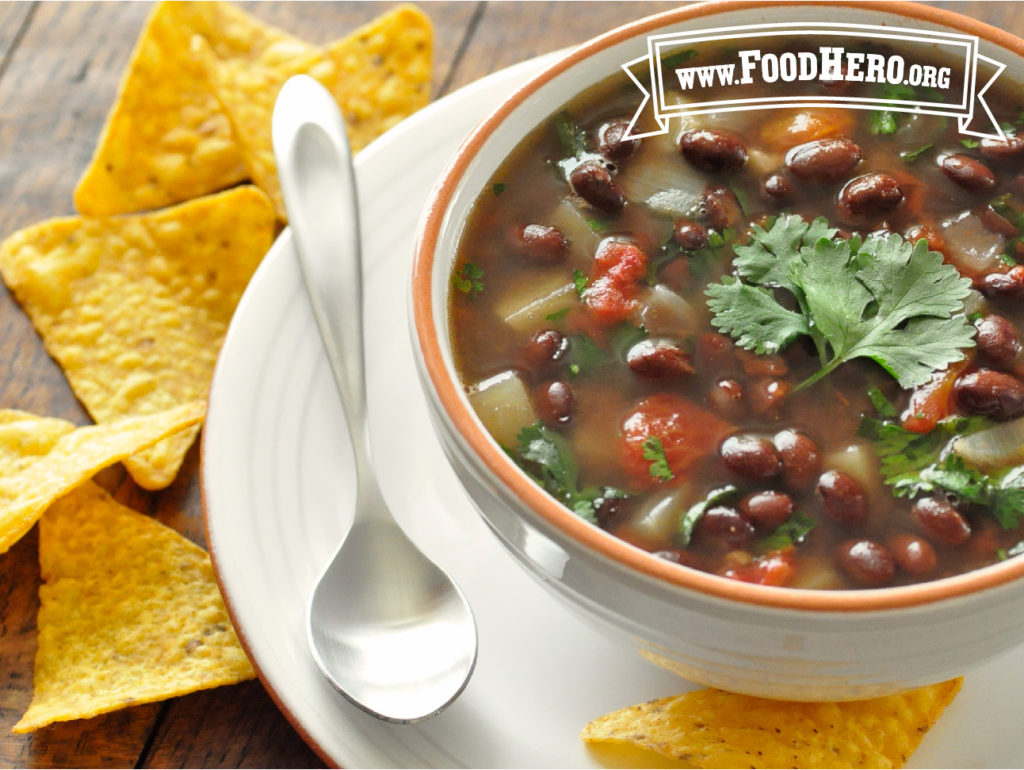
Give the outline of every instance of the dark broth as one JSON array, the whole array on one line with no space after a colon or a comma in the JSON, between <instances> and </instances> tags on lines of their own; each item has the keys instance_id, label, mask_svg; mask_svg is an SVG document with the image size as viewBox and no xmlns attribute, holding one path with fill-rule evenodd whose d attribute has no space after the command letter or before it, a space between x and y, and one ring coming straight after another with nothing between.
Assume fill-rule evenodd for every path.
<instances>
[{"instance_id":1,"label":"dark broth","mask_svg":"<svg viewBox=\"0 0 1024 770\"><path fill-rule=\"evenodd\" d=\"M570 102L522 141L483 190L460 241L450 309L457 368L485 424L521 465L565 505L628 542L684 565L751 582L802 587L843 588L912 583L960 573L1012 557L1023 548L1018 497L1007 493L999 511L943 487L898 498L881 467L880 430L935 438L934 464L946 463L954 433L1010 425L1024 413L1024 362L1018 341L1024 285L1018 209L1024 209L1024 138L979 142L957 133L956 120L942 117L823 107L732 112L675 120L668 135L643 139L633 148L615 140L616 125L628 120L638 107L637 89L623 77L615 77ZM897 234L913 244L922 238L974 286L958 313L978 328L979 342L965 347L965 362L952 364L925 385L904 390L878 363L862 357L848 361L812 385L797 387L823 365L807 335L771 355L743 350L715 326L705 291L733 271L734 246L750 243L755 225L767 229L787 215L825 219L839 239ZM1014 477L1018 456L978 470L992 486ZM846 170L820 170L827 161L812 156L807 168L792 158L800 145L811 155L832 151ZM1007 125L1020 119L1015 94L989 99ZM876 85L819 84L820 92L878 96ZM793 297L778 289L777 301L795 311ZM714 63L715 52L703 49L695 60ZM626 201L618 208L608 178ZM596 164L589 177L578 170L582 163Z\"/></svg>"}]
</instances>

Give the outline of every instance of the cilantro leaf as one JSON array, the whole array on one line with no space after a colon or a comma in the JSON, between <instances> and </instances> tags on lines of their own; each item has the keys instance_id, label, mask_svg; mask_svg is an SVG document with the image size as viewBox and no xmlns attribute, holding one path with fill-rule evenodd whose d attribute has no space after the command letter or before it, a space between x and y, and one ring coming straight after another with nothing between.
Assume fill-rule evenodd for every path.
<instances>
[{"instance_id":1,"label":"cilantro leaf","mask_svg":"<svg viewBox=\"0 0 1024 770\"><path fill-rule=\"evenodd\" d=\"M537 421L533 426L524 427L517 436L517 448L509 454L550 494L583 518L597 524L596 510L604 499L626 499L628 494L614 487L588 486L580 489L578 469L569 446L564 438Z\"/></svg>"},{"instance_id":2,"label":"cilantro leaf","mask_svg":"<svg viewBox=\"0 0 1024 770\"><path fill-rule=\"evenodd\" d=\"M688 546L692 540L693 532L698 522L703 516L707 509L720 502L727 500L737 494L739 490L735 485L728 484L710 491L704 499L692 505L680 519L676 534L676 538L683 547Z\"/></svg>"},{"instance_id":3,"label":"cilantro leaf","mask_svg":"<svg viewBox=\"0 0 1024 770\"><path fill-rule=\"evenodd\" d=\"M662 482L672 480L674 475L670 468L661 439L655 436L647 436L642 445L642 458L649 461L649 473L652 478Z\"/></svg>"},{"instance_id":4,"label":"cilantro leaf","mask_svg":"<svg viewBox=\"0 0 1024 770\"><path fill-rule=\"evenodd\" d=\"M724 278L721 284L710 284L706 290L715 327L732 336L740 346L761 353L778 351L802 334L811 336L823 367L796 388L807 387L845 362L859 357L874 359L907 389L925 383L934 371L963 358L962 348L973 346L973 329L960 312L971 284L921 240L913 246L899 236L841 239L822 217L809 224L793 216L776 219L769 230L755 228L749 245L735 248L734 276ZM779 290L789 291L799 311L783 307L775 293Z\"/></svg>"},{"instance_id":5,"label":"cilantro leaf","mask_svg":"<svg viewBox=\"0 0 1024 770\"><path fill-rule=\"evenodd\" d=\"M588 281L586 275L578 268L573 271L573 282L578 296L582 298Z\"/></svg>"},{"instance_id":6,"label":"cilantro leaf","mask_svg":"<svg viewBox=\"0 0 1024 770\"><path fill-rule=\"evenodd\" d=\"M798 510L791 514L789 518L760 540L758 544L760 549L766 551L780 550L787 547L799 544L805 540L809 534L817 525L816 520L804 512Z\"/></svg>"},{"instance_id":7,"label":"cilantro leaf","mask_svg":"<svg viewBox=\"0 0 1024 770\"><path fill-rule=\"evenodd\" d=\"M882 392L879 388L873 386L868 388L867 392L872 404L881 417L891 419L897 417L899 413L897 409Z\"/></svg>"},{"instance_id":8,"label":"cilantro leaf","mask_svg":"<svg viewBox=\"0 0 1024 770\"><path fill-rule=\"evenodd\" d=\"M954 267L944 264L941 254L931 252L923 239L913 246L894 233L887 238L871 237L864 242L859 253L851 254L848 241L818 242L811 257L807 256L795 267L799 284L804 290L809 312L818 330L830 344L833 360L824 368L829 370L839 363L859 357L872 358L896 378L904 389L925 383L934 371L963 358L961 348L973 346L973 329L962 316L956 316L970 290L970 279L962 278Z\"/></svg>"},{"instance_id":9,"label":"cilantro leaf","mask_svg":"<svg viewBox=\"0 0 1024 770\"><path fill-rule=\"evenodd\" d=\"M541 484L550 492L557 494L564 490L576 490L578 475L578 470L568 445L563 437L538 422L531 426L524 427L517 436L518 446L516 450L518 457L534 466Z\"/></svg>"},{"instance_id":10,"label":"cilantro leaf","mask_svg":"<svg viewBox=\"0 0 1024 770\"><path fill-rule=\"evenodd\" d=\"M890 135L896 133L899 126L897 114L888 110L872 111L869 117L869 129L872 134L881 135Z\"/></svg>"},{"instance_id":11,"label":"cilantro leaf","mask_svg":"<svg viewBox=\"0 0 1024 770\"><path fill-rule=\"evenodd\" d=\"M787 309L779 305L771 291L763 287L743 283L733 276L724 276L721 284L709 284L706 289L709 309L715 314L712 323L722 332L733 336L739 346L763 354L776 353L802 334L811 334L806 318L802 314Z\"/></svg>"},{"instance_id":12,"label":"cilantro leaf","mask_svg":"<svg viewBox=\"0 0 1024 770\"><path fill-rule=\"evenodd\" d=\"M901 113L889 110L875 110L869 116L869 129L873 134L888 135L896 133L899 127ZM891 84L887 83L880 88L879 99L894 101L908 101L913 100L918 96L914 87L900 83Z\"/></svg>"},{"instance_id":13,"label":"cilantro leaf","mask_svg":"<svg viewBox=\"0 0 1024 770\"><path fill-rule=\"evenodd\" d=\"M597 369L609 359L605 351L590 337L584 334L570 336L570 343L567 358L567 363L574 374L587 374Z\"/></svg>"},{"instance_id":14,"label":"cilantro leaf","mask_svg":"<svg viewBox=\"0 0 1024 770\"><path fill-rule=\"evenodd\" d=\"M788 215L774 220L767 231L757 224L753 227L751 242L733 247L736 257L733 264L736 275L752 283L768 287L778 287L796 291L791 279L790 269L794 261L800 258L801 247L812 247L823 238L831 241L838 231L829 227L825 218L818 218L809 223L798 215Z\"/></svg>"},{"instance_id":15,"label":"cilantro leaf","mask_svg":"<svg viewBox=\"0 0 1024 770\"><path fill-rule=\"evenodd\" d=\"M481 292L484 287L484 283L480 280L483 276L483 270L478 266L470 262L462 264L464 265L452 275L452 283L453 287L471 297Z\"/></svg>"},{"instance_id":16,"label":"cilantro leaf","mask_svg":"<svg viewBox=\"0 0 1024 770\"><path fill-rule=\"evenodd\" d=\"M587 152L587 138L585 132L567 113L563 113L556 118L555 123L556 132L565 152L570 156L577 157Z\"/></svg>"},{"instance_id":17,"label":"cilantro leaf","mask_svg":"<svg viewBox=\"0 0 1024 770\"><path fill-rule=\"evenodd\" d=\"M500 195L505 189L506 185L503 183L494 183L492 186L492 191L495 196Z\"/></svg>"}]
</instances>

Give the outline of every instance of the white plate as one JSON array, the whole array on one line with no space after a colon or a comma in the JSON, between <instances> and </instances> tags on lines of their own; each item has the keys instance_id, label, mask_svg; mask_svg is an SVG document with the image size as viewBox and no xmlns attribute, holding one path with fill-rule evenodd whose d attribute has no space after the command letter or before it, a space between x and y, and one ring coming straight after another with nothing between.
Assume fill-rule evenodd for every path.
<instances>
[{"instance_id":1,"label":"white plate","mask_svg":"<svg viewBox=\"0 0 1024 770\"><path fill-rule=\"evenodd\" d=\"M279 238L256 273L235 315L216 370L204 434L202 468L208 542L236 626L266 686L315 748L342 766L591 767L599 762L580 742L578 732L589 719L619 707L688 690L693 687L605 640L568 614L511 560L477 516L445 460L433 434L414 369L407 316L411 256L419 213L433 184L464 135L501 99L541 66L533 60L488 77L427 108L366 149L357 160L363 222L370 419L376 463L388 504L419 546L448 570L469 596L479 624L480 652L475 675L460 700L438 718L414 726L381 723L353 707L322 680L306 650L303 611L313 582L349 524L351 457L342 414L307 302L287 231ZM970 674L963 691L913 757L912 767L1024 767L1017 716L1024 691L1024 647Z\"/></svg>"}]
</instances>

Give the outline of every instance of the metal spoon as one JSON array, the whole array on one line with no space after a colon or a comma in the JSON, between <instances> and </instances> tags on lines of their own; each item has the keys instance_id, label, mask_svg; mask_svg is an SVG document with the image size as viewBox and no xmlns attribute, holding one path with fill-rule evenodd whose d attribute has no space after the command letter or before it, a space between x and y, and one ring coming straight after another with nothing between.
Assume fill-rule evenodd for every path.
<instances>
[{"instance_id":1,"label":"metal spoon","mask_svg":"<svg viewBox=\"0 0 1024 770\"><path fill-rule=\"evenodd\" d=\"M330 92L309 76L295 76L283 85L272 118L272 135L278 175L305 284L344 409L355 460L357 491L353 524L314 588L307 610L307 637L316 665L333 686L357 706L382 719L403 723L419 721L440 712L460 694L474 669L477 647L476 625L466 599L450 577L418 550L396 523L388 509L372 468L366 416L365 360L363 351L362 280L357 195L347 136L341 114Z\"/></svg>"}]
</instances>

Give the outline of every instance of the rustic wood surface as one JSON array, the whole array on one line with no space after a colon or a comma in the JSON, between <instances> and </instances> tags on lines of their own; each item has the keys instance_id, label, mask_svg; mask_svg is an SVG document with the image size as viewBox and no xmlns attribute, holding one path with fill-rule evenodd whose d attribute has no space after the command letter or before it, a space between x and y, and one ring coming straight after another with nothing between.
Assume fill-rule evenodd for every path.
<instances>
[{"instance_id":1,"label":"rustic wood surface","mask_svg":"<svg viewBox=\"0 0 1024 770\"><path fill-rule=\"evenodd\" d=\"M56 725L24 737L9 732L30 701L38 588L37 537L34 530L0 559L0 767L322 767L322 762L286 720L258 681L217 689L90 719ZM72 189L88 161L136 37L151 6L145 3L0 2L0 237L44 218L73 213ZM669 2L532 3L496 2L422 2L436 28L434 95L438 97L493 71L538 54L575 44L621 23L677 5ZM87 423L88 419L18 305L0 289L0 405ZM154 516L202 544L203 536L198 485L199 450L196 446L189 455L176 484L158 495L140 491L119 469L104 471L99 480L123 502ZM393 4L389 2L254 3L247 6L257 16L313 42L327 43ZM1024 32L1024 3L954 2L938 4L1011 31Z\"/></svg>"}]
</instances>

